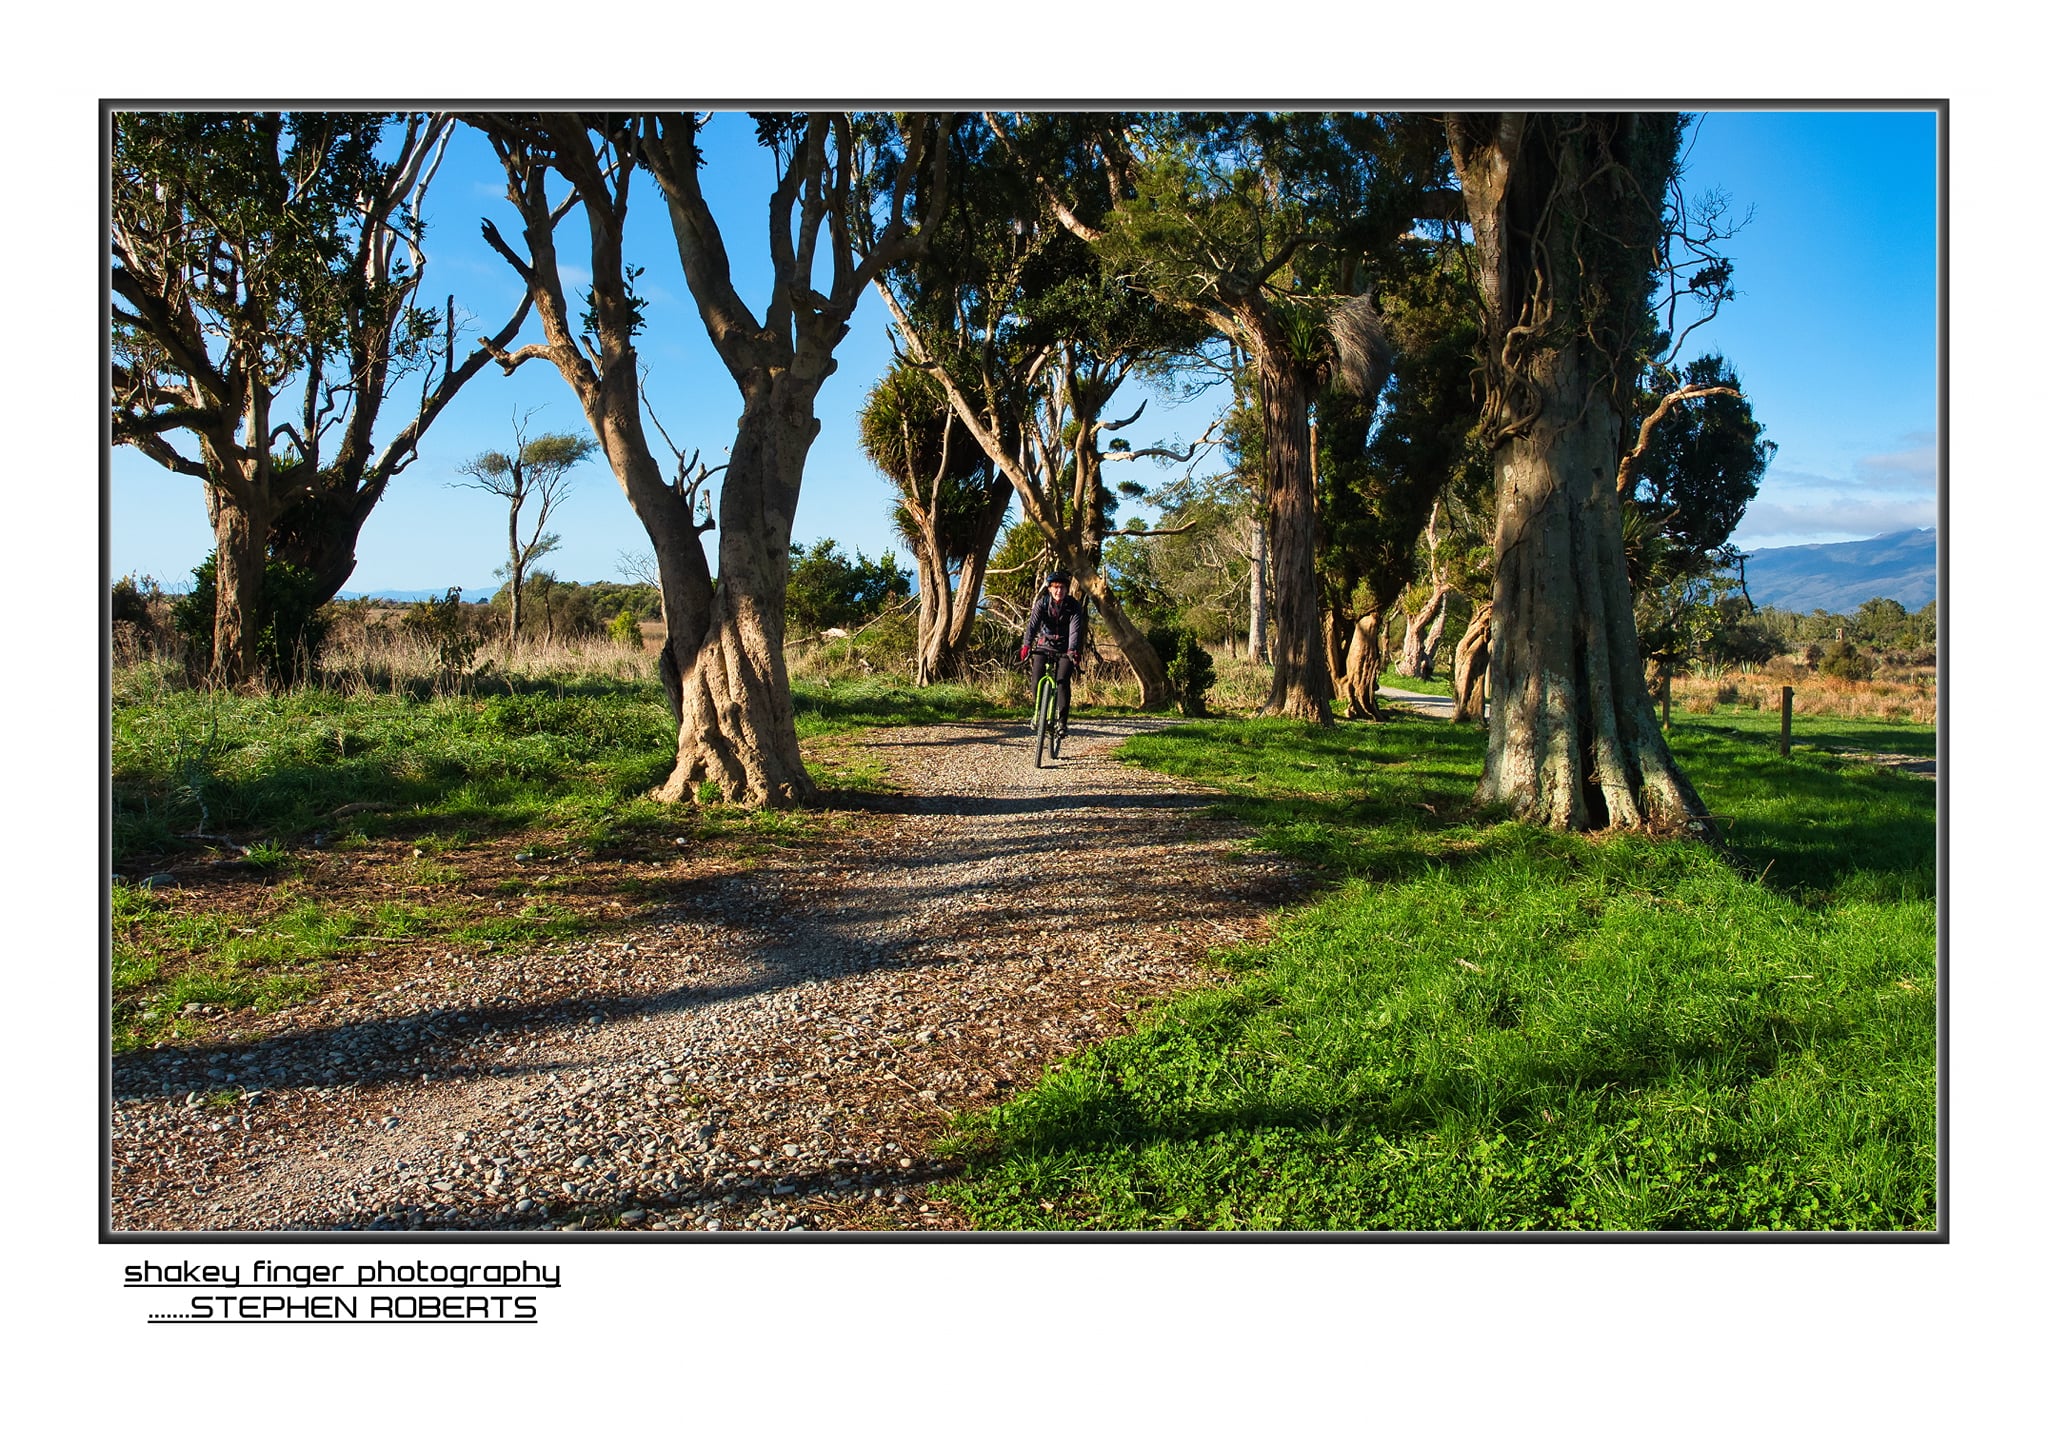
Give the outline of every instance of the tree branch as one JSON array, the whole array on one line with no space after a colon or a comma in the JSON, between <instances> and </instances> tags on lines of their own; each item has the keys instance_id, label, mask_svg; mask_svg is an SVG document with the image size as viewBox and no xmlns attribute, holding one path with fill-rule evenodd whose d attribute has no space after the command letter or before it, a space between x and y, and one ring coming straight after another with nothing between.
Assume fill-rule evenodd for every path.
<instances>
[{"instance_id":1,"label":"tree branch","mask_svg":"<svg viewBox=\"0 0 2048 1447\"><path fill-rule=\"evenodd\" d=\"M1741 396L1739 387L1728 385L1682 387L1664 396L1641 424L1635 445L1621 460L1617 470L1617 494L1626 497L1632 487L1656 427L1682 402L1710 396Z\"/></svg>"},{"instance_id":2,"label":"tree branch","mask_svg":"<svg viewBox=\"0 0 2048 1447\"><path fill-rule=\"evenodd\" d=\"M1107 233L1081 220L1067 205L1043 174L1030 170L1033 182L1039 188L1044 199L1064 228L1083 241L1098 243L1105 239ZM1014 161L1021 167L1028 165L995 112L986 110L982 115Z\"/></svg>"}]
</instances>

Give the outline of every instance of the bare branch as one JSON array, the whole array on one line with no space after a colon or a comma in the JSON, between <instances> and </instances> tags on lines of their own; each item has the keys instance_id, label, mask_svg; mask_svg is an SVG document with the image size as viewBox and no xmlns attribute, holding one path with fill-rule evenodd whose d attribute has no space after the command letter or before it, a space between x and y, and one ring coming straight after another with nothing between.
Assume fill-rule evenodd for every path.
<instances>
[{"instance_id":1,"label":"bare branch","mask_svg":"<svg viewBox=\"0 0 2048 1447\"><path fill-rule=\"evenodd\" d=\"M1664 396L1641 424L1635 446L1621 459L1617 472L1617 493L1625 497L1631 488L1650 443L1655 428L1682 402L1710 396L1741 396L1739 387L1728 385L1682 387Z\"/></svg>"}]
</instances>

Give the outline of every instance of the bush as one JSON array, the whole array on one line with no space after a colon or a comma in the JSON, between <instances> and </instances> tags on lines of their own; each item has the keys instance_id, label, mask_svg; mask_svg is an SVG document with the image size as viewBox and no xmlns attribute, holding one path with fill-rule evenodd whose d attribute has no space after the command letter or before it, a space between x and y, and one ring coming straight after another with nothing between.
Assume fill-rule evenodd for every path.
<instances>
[{"instance_id":1,"label":"bush","mask_svg":"<svg viewBox=\"0 0 2048 1447\"><path fill-rule=\"evenodd\" d=\"M1846 681L1864 681L1872 678L1874 670L1871 660L1860 652L1852 642L1837 641L1827 645L1822 654L1819 665L1822 672L1832 677Z\"/></svg>"},{"instance_id":2,"label":"bush","mask_svg":"<svg viewBox=\"0 0 2048 1447\"><path fill-rule=\"evenodd\" d=\"M146 575L139 579L131 574L116 581L111 588L110 617L114 657L117 663L135 664L174 652L177 638L170 624L171 601L165 597L155 579Z\"/></svg>"},{"instance_id":3,"label":"bush","mask_svg":"<svg viewBox=\"0 0 2048 1447\"><path fill-rule=\"evenodd\" d=\"M607 638L620 645L637 646L642 642L638 618L630 607L622 607L611 618L606 627Z\"/></svg>"},{"instance_id":4,"label":"bush","mask_svg":"<svg viewBox=\"0 0 2048 1447\"><path fill-rule=\"evenodd\" d=\"M874 617L898 598L909 595L910 582L891 551L874 560L857 550L854 559L847 559L833 539L824 538L807 548L800 544L791 544L791 565L786 600L787 629L790 634L819 634L834 627L851 627Z\"/></svg>"},{"instance_id":5,"label":"bush","mask_svg":"<svg viewBox=\"0 0 2048 1447\"><path fill-rule=\"evenodd\" d=\"M460 691L480 671L475 660L483 639L461 602L461 588L451 588L442 599L417 602L407 609L401 620L402 627L411 636L436 648L440 672L439 685L444 690Z\"/></svg>"},{"instance_id":6,"label":"bush","mask_svg":"<svg viewBox=\"0 0 2048 1447\"><path fill-rule=\"evenodd\" d=\"M1183 716L1198 717L1206 714L1206 693L1216 680L1212 656L1202 647L1196 634L1185 628L1162 627L1148 630L1147 640L1158 655L1165 670L1169 691Z\"/></svg>"},{"instance_id":7,"label":"bush","mask_svg":"<svg viewBox=\"0 0 2048 1447\"><path fill-rule=\"evenodd\" d=\"M267 561L257 607L257 654L259 667L268 678L287 685L305 678L325 641L329 621L320 608L327 600L320 592L311 572L275 558ZM217 553L211 553L193 570L194 588L172 606L172 626L184 641L188 669L199 678L212 672L217 588Z\"/></svg>"}]
</instances>

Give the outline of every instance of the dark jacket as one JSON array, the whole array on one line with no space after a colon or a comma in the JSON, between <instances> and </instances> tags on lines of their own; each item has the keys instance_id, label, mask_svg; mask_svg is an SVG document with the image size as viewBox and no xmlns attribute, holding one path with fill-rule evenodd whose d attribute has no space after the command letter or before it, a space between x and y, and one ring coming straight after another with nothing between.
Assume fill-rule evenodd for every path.
<instances>
[{"instance_id":1,"label":"dark jacket","mask_svg":"<svg viewBox=\"0 0 2048 1447\"><path fill-rule=\"evenodd\" d=\"M1041 592L1034 604L1025 632L1025 649L1045 649L1051 651L1078 654L1084 642L1086 607L1071 591L1064 601L1055 607L1049 589Z\"/></svg>"}]
</instances>

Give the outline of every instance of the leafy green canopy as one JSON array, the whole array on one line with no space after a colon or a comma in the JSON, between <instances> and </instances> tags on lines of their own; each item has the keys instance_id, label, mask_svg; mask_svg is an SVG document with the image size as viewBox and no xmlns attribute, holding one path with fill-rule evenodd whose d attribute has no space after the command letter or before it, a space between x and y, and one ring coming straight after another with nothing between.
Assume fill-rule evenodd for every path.
<instances>
[{"instance_id":1,"label":"leafy green canopy","mask_svg":"<svg viewBox=\"0 0 2048 1447\"><path fill-rule=\"evenodd\" d=\"M161 390L200 382L216 406L233 407L236 372L243 368L262 385L275 387L328 351L344 350L360 317L379 313L413 285L405 249L397 249L382 280L366 275L355 254L363 228L362 199L388 189L390 168L378 156L388 117L374 113L116 112L113 117L112 200L118 231L113 288L136 312L115 308L116 409L137 418L163 402ZM398 319L395 353L403 359L417 355L435 329L433 312L407 306ZM421 219L401 204L377 222L392 234L418 241Z\"/></svg>"}]
</instances>

